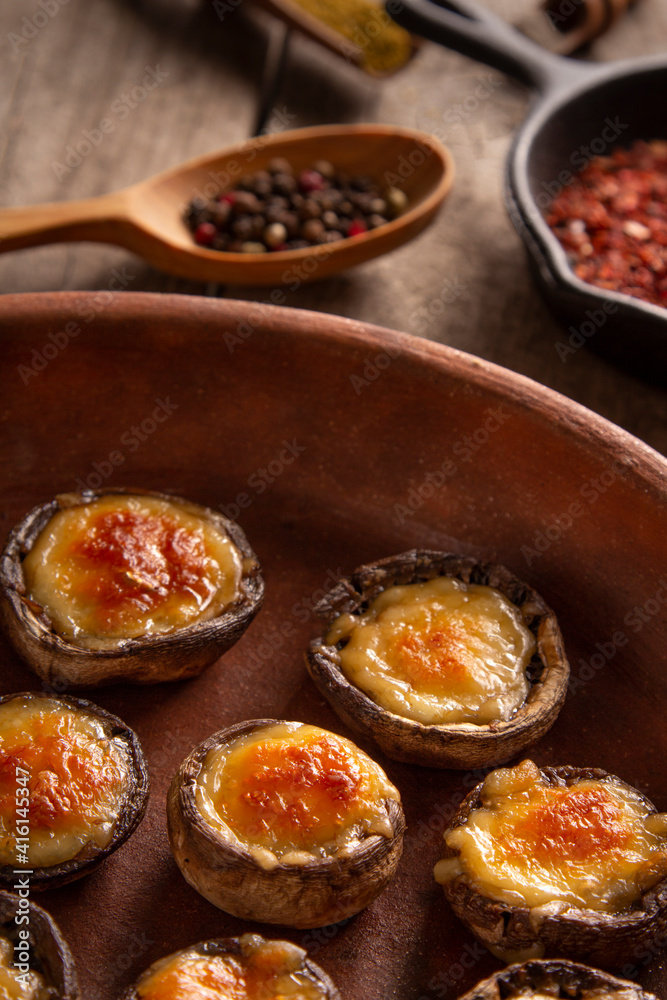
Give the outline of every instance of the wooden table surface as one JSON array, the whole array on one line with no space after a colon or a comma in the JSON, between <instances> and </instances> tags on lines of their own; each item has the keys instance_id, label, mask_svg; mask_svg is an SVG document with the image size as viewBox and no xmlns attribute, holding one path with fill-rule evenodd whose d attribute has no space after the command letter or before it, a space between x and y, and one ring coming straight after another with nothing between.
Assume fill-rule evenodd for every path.
<instances>
[{"instance_id":1,"label":"wooden table surface","mask_svg":"<svg viewBox=\"0 0 667 1000\"><path fill-rule=\"evenodd\" d=\"M378 121L419 128L439 135L454 155L457 174L451 195L435 223L412 244L337 277L285 291L287 306L340 314L442 342L530 376L612 420L663 453L667 453L667 392L620 370L584 347L561 360L556 346L569 335L550 315L532 282L521 243L506 215L502 199L504 165L512 136L524 116L528 97L524 89L501 74L434 45L425 44L410 67L389 79L375 80L304 38L294 36L285 84L275 103L271 126L278 130L320 123ZM124 187L195 156L238 142L249 135L256 113L265 51L276 22L248 0L217 0L217 13L211 0L2 0L0 7L0 187L4 206L82 198ZM62 244L0 255L0 291L101 290L172 292L266 301L272 289L214 288L162 275L122 249L96 244ZM593 46L589 58L604 60L660 52L667 46L667 3L663 0L639 0L620 25ZM494 8L513 20L537 0L493 0ZM72 155L74 148L89 137L89 155ZM458 994L453 982L428 997ZM103 118L112 124L104 133L97 130Z\"/></svg>"},{"instance_id":2,"label":"wooden table surface","mask_svg":"<svg viewBox=\"0 0 667 1000\"><path fill-rule=\"evenodd\" d=\"M667 395L596 356L586 346L562 359L556 347L568 334L548 312L532 282L522 247L502 204L503 166L511 138L523 117L528 99L524 89L499 73L429 43L407 69L389 79L375 80L299 35L293 39L286 82L275 103L271 127L279 130L317 123L379 121L415 127L438 134L454 153L457 171L453 192L433 226L411 244L349 272L286 292L286 305L342 314L440 341L526 374L601 413L663 452L667 451ZM4 206L88 197L128 185L185 160L245 138L253 126L266 43L275 21L247 0L213 4L205 0L5 0L0 7L0 116L2 123L0 186ZM0 255L0 292L113 288L210 294L263 301L271 289L228 286L220 290L165 276L122 249L96 244L67 244ZM640 0L619 25L593 45L589 57L602 60L659 52L667 46L667 6L663 0ZM495 9L514 20L535 0L493 0ZM71 153L86 135L100 138L82 158ZM95 131L103 118L112 123L109 132Z\"/></svg>"}]
</instances>

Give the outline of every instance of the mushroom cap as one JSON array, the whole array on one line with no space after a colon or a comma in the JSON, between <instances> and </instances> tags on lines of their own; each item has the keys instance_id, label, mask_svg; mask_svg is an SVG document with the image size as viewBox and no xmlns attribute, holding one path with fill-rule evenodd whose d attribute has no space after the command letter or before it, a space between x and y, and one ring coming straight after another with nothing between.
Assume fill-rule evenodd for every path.
<instances>
[{"instance_id":1,"label":"mushroom cap","mask_svg":"<svg viewBox=\"0 0 667 1000\"><path fill-rule=\"evenodd\" d=\"M528 1000L536 989L554 997L565 996L577 1000L599 1000L601 990L611 1000L616 994L620 994L619 1000L658 1000L654 995L643 990L637 983L614 976L604 971L564 959L530 960L511 965L480 982L458 1000L521 1000L523 995Z\"/></svg>"},{"instance_id":2,"label":"mushroom cap","mask_svg":"<svg viewBox=\"0 0 667 1000\"><path fill-rule=\"evenodd\" d=\"M169 494L135 488L120 487L63 494L32 509L10 533L0 560L0 619L14 648L36 674L51 685L65 685L72 690L105 686L119 682L150 684L183 679L195 676L225 653L243 634L261 607L264 589L259 562L240 527L221 513ZM27 595L21 561L53 516L61 510L87 504L110 495L146 497L170 502L205 520L231 539L243 559L239 597L217 617L166 633L147 635L129 639L114 649L89 649L78 646L56 633L43 609Z\"/></svg>"},{"instance_id":3,"label":"mushroom cap","mask_svg":"<svg viewBox=\"0 0 667 1000\"><path fill-rule=\"evenodd\" d=\"M456 914L475 936L497 956L535 958L563 956L602 967L618 968L631 961L637 950L663 939L667 929L667 876L640 895L633 907L617 914L572 907L561 913L551 913L494 899L481 893L471 885L468 875L464 873L443 885L445 895ZM567 766L554 766L539 769L549 784L562 785L588 779L625 785L620 779L602 769ZM471 813L482 805L482 781L465 798L444 835L466 822ZM643 795L635 789L650 813L655 813L657 808ZM454 858L458 852L445 845L442 858Z\"/></svg>"},{"instance_id":4,"label":"mushroom cap","mask_svg":"<svg viewBox=\"0 0 667 1000\"><path fill-rule=\"evenodd\" d=\"M129 767L129 780L120 814L115 824L112 839L104 849L87 844L78 855L71 859L52 866L36 867L30 871L30 891L39 891L61 886L92 872L130 837L144 817L148 801L149 783L147 764L136 733L119 718L91 702L77 697L53 695L43 692L22 692L0 696L0 706L18 698L47 700L63 704L75 710L84 711L102 722L109 735L121 740L126 748ZM16 865L0 865L0 883L10 888L16 880Z\"/></svg>"},{"instance_id":5,"label":"mushroom cap","mask_svg":"<svg viewBox=\"0 0 667 1000\"><path fill-rule=\"evenodd\" d=\"M569 676L569 666L556 616L538 593L502 566L482 563L468 557L428 550L411 550L358 568L349 578L343 578L315 608L326 625L323 635L311 642L307 657L308 669L314 682L343 721L351 727L373 738L387 755L395 760L431 767L470 769L499 765L540 738L553 724L565 700ZM536 649L527 670L530 689L525 701L508 720L483 725L461 724L426 725L397 715L383 708L349 680L342 671L339 652L335 646L327 645L324 637L333 621L342 613L359 614L383 591L393 586L426 581L439 576L449 576L465 583L481 584L495 588L520 610L524 624L535 637Z\"/></svg>"},{"instance_id":6,"label":"mushroom cap","mask_svg":"<svg viewBox=\"0 0 667 1000\"><path fill-rule=\"evenodd\" d=\"M212 939L199 942L181 951L196 953L204 956L224 956L229 955L239 959L244 956L243 941L237 937L221 939ZM301 971L306 974L313 983L324 991L326 1000L342 1000L341 996L335 985L328 975L315 963L305 957ZM138 984L142 978L151 972L156 962L142 973L138 980L123 994L120 1000L139 1000ZM157 961L163 962L164 958Z\"/></svg>"},{"instance_id":7,"label":"mushroom cap","mask_svg":"<svg viewBox=\"0 0 667 1000\"><path fill-rule=\"evenodd\" d=\"M28 902L29 922L21 925L29 932L28 942L31 953L49 985L57 991L55 1000L78 1000L79 994L75 964L68 945L53 918L43 908L32 902ZM22 908L20 899L11 893L0 890L0 923L3 933L13 941L17 938L18 928L16 918Z\"/></svg>"},{"instance_id":8,"label":"mushroom cap","mask_svg":"<svg viewBox=\"0 0 667 1000\"><path fill-rule=\"evenodd\" d=\"M246 735L281 724L278 720L253 720L238 724L215 734L195 748L184 760L173 780L167 798L168 833L174 858L187 881L202 895L216 906L237 917L304 929L324 926L342 921L369 905L379 894L393 876L401 856L405 821L400 801L389 798L384 801L394 834L391 838L369 833L348 853L321 858L302 864L280 863L270 870L263 868L251 853L210 826L198 807L195 794L197 780L209 751Z\"/></svg>"}]
</instances>

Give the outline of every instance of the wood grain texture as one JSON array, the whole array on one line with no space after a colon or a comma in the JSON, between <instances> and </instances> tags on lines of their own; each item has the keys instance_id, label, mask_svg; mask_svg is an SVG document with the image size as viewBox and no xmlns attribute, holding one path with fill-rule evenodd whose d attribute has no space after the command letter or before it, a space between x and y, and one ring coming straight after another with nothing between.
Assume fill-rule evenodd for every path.
<instances>
[{"instance_id":1,"label":"wood grain texture","mask_svg":"<svg viewBox=\"0 0 667 1000\"><path fill-rule=\"evenodd\" d=\"M465 368L465 382L430 372L399 339L384 331L345 349L332 340L313 356L304 339L317 320L301 312L294 337L286 338L276 320L246 341L224 344L224 332L238 337L238 319L195 338L177 317L113 328L102 321L118 291L218 294L255 303L282 301L271 287L217 289L160 274L123 249L84 243L30 249L0 256L0 292L94 289L95 301L71 303L57 323L2 324L2 535L31 507L94 473L93 465L121 446L126 460L114 483L173 490L198 502L229 506L244 492L252 501L239 518L260 556L271 553L265 608L245 638L208 674L175 688L111 689L99 700L139 731L155 780L147 817L129 844L89 879L44 898L74 946L86 1000L113 1000L152 960L189 942L251 930L207 904L182 880L169 853L164 818L165 791L181 760L198 740L245 717L297 717L335 730L339 723L307 678L300 655L313 634L313 597L361 562L414 546L441 546L465 538L533 583L560 615L576 686L554 728L536 747L538 764L581 761L606 767L648 790L659 808L666 809L664 712L646 753L637 754L637 734L645 734L649 709L666 699L660 615L628 629L623 617L655 597L667 558L665 525L648 516L660 497L661 465L651 481L600 483L628 446L625 436L604 437L582 412L575 421L586 442L573 456L567 444L573 423L561 423L551 396L538 407L507 373L486 376L492 404L474 381L489 360L558 390L667 453L667 394L616 369L583 346L561 360L556 347L570 336L549 314L530 278L524 250L502 207L503 163L528 99L519 85L456 54L425 44L407 69L388 80L373 80L307 40L294 37L287 79L271 120L275 130L335 122L383 121L428 130L443 140L455 156L457 181L438 221L410 245L333 278L310 285L290 282L283 305L349 317L350 338L363 320L411 334L425 358L438 342L480 357ZM246 138L254 117L270 19L243 3L220 19L206 0L70 0L28 39L21 32L40 8L36 0L5 0L0 6L0 186L4 206L94 197ZM403 860L394 881L369 910L327 934L291 935L335 976L346 1000L452 999L499 966L452 915L431 877L442 831L476 775L415 769L388 760L384 769L402 791L408 826ZM457 460L460 485L436 495L400 524L392 510L478 428L500 392L516 397L512 419L468 463ZM590 53L598 61L662 52L667 44L667 8L662 0L641 0ZM164 431L132 451L119 440L150 414L155 396L170 394L179 407ZM260 495L247 485L250 476L273 459L289 435L309 449ZM18 367L37 365L44 348L73 316L80 331L69 349L23 384ZM581 504L581 515L527 567L519 548L550 530L572 502ZM634 976L664 997L667 963L663 950L633 959ZM58 180L54 167L106 117L115 129ZM29 677L4 643L2 691L22 690ZM630 641L597 671L589 662L621 627ZM138 103L131 96L148 67L170 74ZM492 0L509 19L532 6L529 0ZM398 345L402 353L379 379L372 366ZM276 382L275 393L243 393L258 376ZM499 443L505 443L514 479L503 478ZM321 366L317 389L303 377L314 359ZM537 414L531 431L516 435L528 411ZM348 376L366 379L357 396ZM417 431L410 419L416 412L426 421ZM305 441L302 414L312 414Z\"/></svg>"}]
</instances>

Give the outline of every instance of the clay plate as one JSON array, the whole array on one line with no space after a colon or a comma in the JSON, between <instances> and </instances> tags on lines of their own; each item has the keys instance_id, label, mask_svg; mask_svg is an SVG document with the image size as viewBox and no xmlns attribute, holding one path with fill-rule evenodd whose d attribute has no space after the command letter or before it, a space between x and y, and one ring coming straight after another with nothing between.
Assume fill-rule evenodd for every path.
<instances>
[{"instance_id":1,"label":"clay plate","mask_svg":"<svg viewBox=\"0 0 667 1000\"><path fill-rule=\"evenodd\" d=\"M82 995L95 1000L114 1000L156 958L200 940L256 932L275 937L277 929L232 918L205 901L184 881L170 855L164 816L165 792L182 759L198 743L224 727L254 718L286 718L312 723L350 737L380 763L401 793L408 827L397 876L372 905L341 927L279 933L304 947L332 978L346 1000L457 997L500 966L453 916L432 876L445 826L482 773L418 768L392 761L344 727L308 678L303 652L319 630L312 608L337 579L364 563L416 547L452 551L505 566L536 589L558 616L572 669L570 692L553 727L529 752L539 766L562 762L608 769L644 792L661 811L667 809L664 640L662 631L667 603L667 462L640 442L593 414L520 376L433 343L327 315L201 298L92 292L3 297L0 311L2 428L0 439L2 536L34 505L78 486L122 485L164 490L237 516L264 569L266 604L239 643L199 678L145 689L119 686L95 692L95 700L136 730L148 759L153 794L145 820L129 842L88 879L50 892L46 903L69 942L79 967ZM632 969L619 970L659 996L667 996L667 963L664 951L633 956ZM2 693L40 687L7 644L2 645Z\"/></svg>"}]
</instances>

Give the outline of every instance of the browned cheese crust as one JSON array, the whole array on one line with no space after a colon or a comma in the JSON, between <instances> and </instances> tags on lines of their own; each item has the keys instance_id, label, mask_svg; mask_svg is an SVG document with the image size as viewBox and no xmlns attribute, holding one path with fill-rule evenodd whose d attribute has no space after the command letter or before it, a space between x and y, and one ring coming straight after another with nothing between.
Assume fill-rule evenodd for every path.
<instances>
[{"instance_id":1,"label":"browned cheese crust","mask_svg":"<svg viewBox=\"0 0 667 1000\"><path fill-rule=\"evenodd\" d=\"M526 700L509 720L472 727L468 725L425 725L396 715L384 709L348 680L342 672L338 648L326 644L323 636L313 641L306 657L311 678L344 722L374 739L386 754L396 760L433 767L469 769L500 764L540 738L553 724L565 700L569 676L569 666L556 616L536 591L518 579L504 566L480 563L471 558L429 550L412 550L359 568L348 578L342 579L319 604L316 610L325 623L324 636L334 620L343 613L359 614L383 591L392 586L427 581L439 576L448 576L466 583L480 584L496 588L520 610L524 624L532 633L536 642L536 651L527 670L530 690Z\"/></svg>"},{"instance_id":2,"label":"browned cheese crust","mask_svg":"<svg viewBox=\"0 0 667 1000\"><path fill-rule=\"evenodd\" d=\"M527 907L517 906L482 895L470 883L468 876L464 873L442 887L455 913L479 940L494 951L509 954L532 954L548 957L564 956L603 967L618 968L631 961L636 951L655 942L667 929L667 878L643 893L631 909L619 914L573 908L559 914L537 916ZM541 768L541 773L550 785L569 785L584 779L619 783L620 779L601 769L559 766ZM482 782L471 791L461 805L445 834L466 822L471 812L482 805ZM442 858L453 858L458 853L445 845ZM641 794L650 814L656 812L655 806Z\"/></svg>"},{"instance_id":3,"label":"browned cheese crust","mask_svg":"<svg viewBox=\"0 0 667 1000\"><path fill-rule=\"evenodd\" d=\"M234 937L223 939L213 939L200 942L188 947L187 950L206 957L215 956L231 956L237 958L243 958L243 950L239 938ZM341 995L331 979L318 965L306 958L303 971L315 985L319 987L325 992L326 1000L342 1000ZM122 994L120 1000L139 1000L136 982ZM140 978L147 973L147 968Z\"/></svg>"},{"instance_id":4,"label":"browned cheese crust","mask_svg":"<svg viewBox=\"0 0 667 1000\"><path fill-rule=\"evenodd\" d=\"M148 684L184 679L195 676L225 653L243 634L261 607L264 588L259 562L240 527L220 513L168 494L133 488L110 488L103 490L59 495L53 500L31 510L11 532L0 560L0 622L17 652L38 676L52 685L64 684L70 689L92 688L121 682ZM117 649L92 650L78 647L56 633L42 607L28 598L22 568L22 561L52 517L61 510L90 503L108 495L132 495L174 502L203 518L229 537L242 556L243 570L239 598L225 609L221 616L165 634L145 636L128 640Z\"/></svg>"},{"instance_id":5,"label":"browned cheese crust","mask_svg":"<svg viewBox=\"0 0 667 1000\"><path fill-rule=\"evenodd\" d=\"M271 870L262 869L251 853L226 839L205 821L195 799L195 785L209 751L240 737L277 724L276 720L256 720L241 723L214 735L194 749L183 762L172 782L167 801L169 839L176 862L187 881L202 895L215 905L239 918L305 929L324 926L344 920L370 904L392 878L401 856L405 821L400 803L392 799L386 800L389 818L394 832L391 838L374 834L366 836L349 855L319 859L301 865L281 863Z\"/></svg>"},{"instance_id":6,"label":"browned cheese crust","mask_svg":"<svg viewBox=\"0 0 667 1000\"><path fill-rule=\"evenodd\" d=\"M121 719L89 701L71 696L59 696L38 692L26 692L0 696L0 705L17 698L44 699L59 702L75 710L83 710L102 722L107 733L111 736L122 741L127 751L129 768L129 783L110 843L104 848L94 848L89 844L76 858L48 867L35 868L30 875L30 891L39 891L64 885L94 871L105 859L122 845L136 829L143 818L147 807L149 791L149 778L146 760L135 732L123 723ZM0 866L0 883L10 887L16 882L15 865Z\"/></svg>"}]
</instances>

